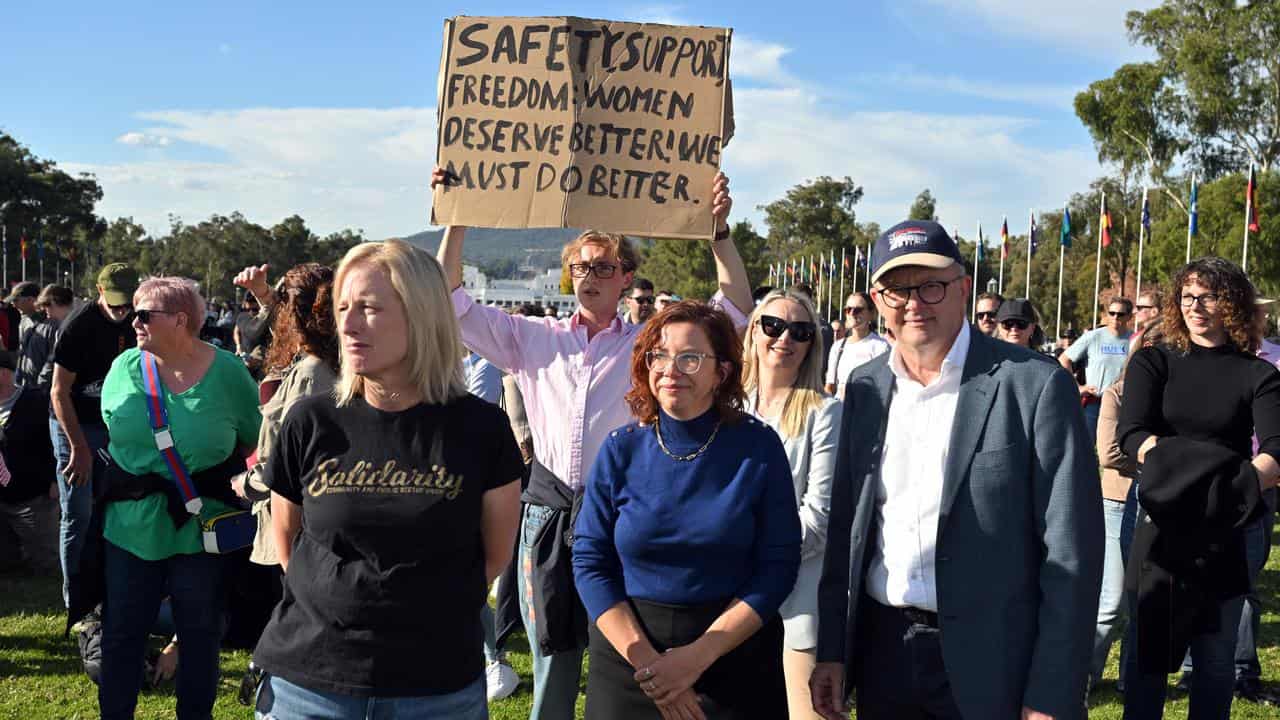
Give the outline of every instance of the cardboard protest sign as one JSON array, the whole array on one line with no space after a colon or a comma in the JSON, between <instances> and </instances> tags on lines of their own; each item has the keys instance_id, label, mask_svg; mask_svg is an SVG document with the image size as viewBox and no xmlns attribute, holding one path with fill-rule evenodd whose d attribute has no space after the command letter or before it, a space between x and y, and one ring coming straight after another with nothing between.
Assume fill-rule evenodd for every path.
<instances>
[{"instance_id":1,"label":"cardboard protest sign","mask_svg":"<svg viewBox=\"0 0 1280 720\"><path fill-rule=\"evenodd\" d=\"M456 17L446 22L438 90L437 163L457 178L452 185L435 188L432 223L501 228L561 227L588 228L650 237L705 238L713 234L710 198L723 147L732 133L731 93L727 70L731 30L615 22L567 17L547 18Z\"/></svg>"}]
</instances>

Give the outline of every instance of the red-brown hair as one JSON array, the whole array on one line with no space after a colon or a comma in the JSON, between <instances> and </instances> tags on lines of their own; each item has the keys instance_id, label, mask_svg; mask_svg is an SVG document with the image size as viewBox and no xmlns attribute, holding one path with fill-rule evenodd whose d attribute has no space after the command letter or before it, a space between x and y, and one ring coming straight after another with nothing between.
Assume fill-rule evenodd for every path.
<instances>
[{"instance_id":1,"label":"red-brown hair","mask_svg":"<svg viewBox=\"0 0 1280 720\"><path fill-rule=\"evenodd\" d=\"M318 357L334 372L338 372L338 342L332 306L333 268L315 263L303 263L292 268L284 275L277 296L276 312L272 328L273 342L265 364L270 371L279 372L291 365L299 353L304 351Z\"/></svg>"},{"instance_id":2,"label":"red-brown hair","mask_svg":"<svg viewBox=\"0 0 1280 720\"><path fill-rule=\"evenodd\" d=\"M741 419L745 402L745 393L742 386L742 343L726 313L709 305L694 301L682 301L669 306L649 319L635 341L631 363L632 388L624 397L634 417L642 423L651 424L657 420L659 405L649 386L649 371L645 355L660 342L665 326L676 323L690 323L700 328L707 337L718 363L727 363L729 367L726 377L715 390L714 405L722 421L731 423Z\"/></svg>"},{"instance_id":3,"label":"red-brown hair","mask_svg":"<svg viewBox=\"0 0 1280 720\"><path fill-rule=\"evenodd\" d=\"M1188 352L1191 343L1190 334L1182 314L1181 299L1184 285L1194 281L1218 295L1217 313L1222 318L1229 343L1241 352L1252 353L1256 351L1259 339L1253 334L1252 325L1255 310L1256 290L1242 269L1229 261L1216 257L1204 257L1185 265L1174 277L1161 310L1164 330L1164 343L1183 353Z\"/></svg>"}]
</instances>

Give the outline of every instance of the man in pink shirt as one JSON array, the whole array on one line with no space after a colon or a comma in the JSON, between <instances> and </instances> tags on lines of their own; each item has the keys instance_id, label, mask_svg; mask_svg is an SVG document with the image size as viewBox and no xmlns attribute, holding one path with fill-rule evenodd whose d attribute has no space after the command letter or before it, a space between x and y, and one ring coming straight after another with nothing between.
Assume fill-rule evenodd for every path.
<instances>
[{"instance_id":1,"label":"man in pink shirt","mask_svg":"<svg viewBox=\"0 0 1280 720\"><path fill-rule=\"evenodd\" d=\"M631 386L630 371L633 344L643 325L626 324L617 312L618 303L632 283L640 259L628 240L620 235L588 230L563 248L561 260L571 276L579 309L566 319L518 317L475 303L462 287L462 252L465 227L447 227L437 255L454 289L453 302L465 346L514 377L524 399L535 451L535 462L524 500L516 571L517 593L534 664L533 720L573 719L586 634L586 617L577 598L565 536L571 533L571 508L608 433L632 420L623 397ZM716 176L711 205L716 231L712 246L720 289L712 299L742 329L753 303L745 267L729 234L727 219L732 203L726 176ZM442 168L434 170L431 186L450 184Z\"/></svg>"}]
</instances>

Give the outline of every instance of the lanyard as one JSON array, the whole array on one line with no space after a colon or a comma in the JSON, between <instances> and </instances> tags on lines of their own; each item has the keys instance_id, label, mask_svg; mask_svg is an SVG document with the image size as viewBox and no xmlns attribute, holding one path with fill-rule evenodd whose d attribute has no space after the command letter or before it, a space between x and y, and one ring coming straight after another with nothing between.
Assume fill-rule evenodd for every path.
<instances>
[{"instance_id":1,"label":"lanyard","mask_svg":"<svg viewBox=\"0 0 1280 720\"><path fill-rule=\"evenodd\" d=\"M164 461L189 513L196 515L202 510L202 500L195 491L192 479L174 444L168 421L167 410L163 400L163 389L159 375L157 363L154 355L143 350L140 355L140 362L150 424L158 451Z\"/></svg>"}]
</instances>

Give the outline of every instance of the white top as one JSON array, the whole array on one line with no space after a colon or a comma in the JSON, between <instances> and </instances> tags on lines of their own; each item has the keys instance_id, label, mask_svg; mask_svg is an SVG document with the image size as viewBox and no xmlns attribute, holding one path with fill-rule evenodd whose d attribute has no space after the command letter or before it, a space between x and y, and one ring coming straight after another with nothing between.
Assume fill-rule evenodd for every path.
<instances>
[{"instance_id":1,"label":"white top","mask_svg":"<svg viewBox=\"0 0 1280 720\"><path fill-rule=\"evenodd\" d=\"M895 347L889 355L889 367L897 380L889 409L876 500L876 519L880 532L866 578L867 594L882 604L899 607L908 606L938 612L935 573L935 553L944 475L965 360L970 346L970 325L965 322L945 358L940 373L927 387L909 377Z\"/></svg>"},{"instance_id":2,"label":"white top","mask_svg":"<svg viewBox=\"0 0 1280 720\"><path fill-rule=\"evenodd\" d=\"M888 342L873 331L868 335L860 340L849 341L851 336L847 335L841 340L833 344L829 353L825 383L836 386L835 392L838 399L843 399L847 380L855 368L889 351L891 347Z\"/></svg>"}]
</instances>

